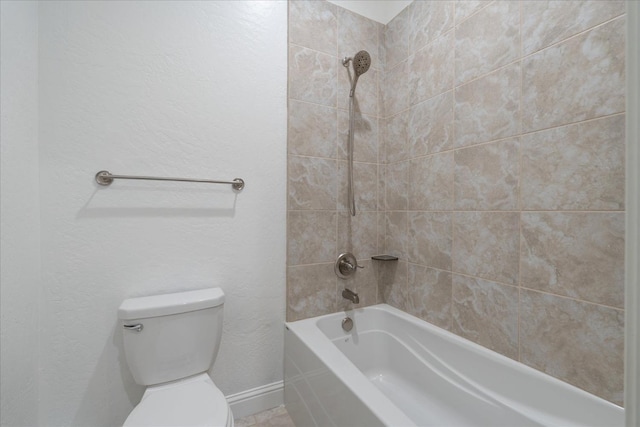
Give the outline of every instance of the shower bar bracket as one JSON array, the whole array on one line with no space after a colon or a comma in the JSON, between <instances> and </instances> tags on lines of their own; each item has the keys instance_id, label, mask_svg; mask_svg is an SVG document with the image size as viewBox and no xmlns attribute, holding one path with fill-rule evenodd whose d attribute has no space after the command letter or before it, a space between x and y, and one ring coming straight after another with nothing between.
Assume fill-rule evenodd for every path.
<instances>
[{"instance_id":1,"label":"shower bar bracket","mask_svg":"<svg viewBox=\"0 0 640 427\"><path fill-rule=\"evenodd\" d=\"M178 178L174 177L161 177L143 176L121 175L115 175L110 173L109 171L104 170L98 172L95 176L95 180L99 185L106 186L110 185L115 179L138 180L168 181L191 182L203 183L222 184L230 184L234 190L242 190L246 183L240 178L236 178L232 181L211 180L205 179Z\"/></svg>"}]
</instances>

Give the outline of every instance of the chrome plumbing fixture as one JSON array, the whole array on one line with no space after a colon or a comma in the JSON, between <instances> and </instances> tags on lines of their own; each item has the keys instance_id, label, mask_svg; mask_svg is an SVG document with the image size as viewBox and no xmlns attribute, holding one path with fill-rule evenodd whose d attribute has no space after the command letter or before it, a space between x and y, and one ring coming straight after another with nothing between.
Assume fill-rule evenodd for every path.
<instances>
[{"instance_id":1,"label":"chrome plumbing fixture","mask_svg":"<svg viewBox=\"0 0 640 427\"><path fill-rule=\"evenodd\" d=\"M345 288L342 292L342 297L350 301L354 304L359 304L359 298L358 294L354 292L349 289Z\"/></svg>"},{"instance_id":2,"label":"chrome plumbing fixture","mask_svg":"<svg viewBox=\"0 0 640 427\"><path fill-rule=\"evenodd\" d=\"M137 332L141 332L144 328L143 324L139 324L133 324L132 325L124 324L123 327L125 330L129 330Z\"/></svg>"},{"instance_id":3,"label":"chrome plumbing fixture","mask_svg":"<svg viewBox=\"0 0 640 427\"><path fill-rule=\"evenodd\" d=\"M170 181L203 183L224 184L230 184L234 190L242 190L246 183L240 178L236 178L232 181L227 181L204 179L169 177L140 176L124 175L115 175L106 170L102 170L95 174L95 179L97 183L102 186L109 186L115 179L136 180Z\"/></svg>"},{"instance_id":4,"label":"chrome plumbing fixture","mask_svg":"<svg viewBox=\"0 0 640 427\"><path fill-rule=\"evenodd\" d=\"M347 67L349 66L349 62L353 62L353 67L355 75L353 79L349 96L352 97L354 96L355 89L359 76L367 72L370 67L371 63L371 59L370 54L366 51L362 50L357 53L354 57L347 57L343 58L342 62L343 66Z\"/></svg>"},{"instance_id":5,"label":"chrome plumbing fixture","mask_svg":"<svg viewBox=\"0 0 640 427\"><path fill-rule=\"evenodd\" d=\"M340 254L336 261L334 265L334 270L337 276L342 279L345 279L355 273L357 268L365 268L358 265L355 256L350 252Z\"/></svg>"},{"instance_id":6,"label":"chrome plumbing fixture","mask_svg":"<svg viewBox=\"0 0 640 427\"><path fill-rule=\"evenodd\" d=\"M356 211L354 191L353 174L353 161L354 139L354 96L356 86L359 76L367 72L371 64L371 55L367 52L363 50L356 53L354 57L345 57L342 61L343 66L348 69L350 62L353 62L354 76L351 80L351 87L349 95L349 122L348 145L348 172L349 178L348 187L349 211L352 216L356 216Z\"/></svg>"},{"instance_id":7,"label":"chrome plumbing fixture","mask_svg":"<svg viewBox=\"0 0 640 427\"><path fill-rule=\"evenodd\" d=\"M346 332L350 332L352 330L353 326L353 320L349 317L345 317L342 321L342 327Z\"/></svg>"}]
</instances>

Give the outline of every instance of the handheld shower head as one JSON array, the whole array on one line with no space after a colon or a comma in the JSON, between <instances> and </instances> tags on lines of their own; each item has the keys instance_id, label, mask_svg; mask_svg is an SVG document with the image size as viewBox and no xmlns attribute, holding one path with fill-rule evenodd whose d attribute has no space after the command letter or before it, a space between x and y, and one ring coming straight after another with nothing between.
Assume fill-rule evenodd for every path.
<instances>
[{"instance_id":1,"label":"handheld shower head","mask_svg":"<svg viewBox=\"0 0 640 427\"><path fill-rule=\"evenodd\" d=\"M370 67L371 63L371 58L370 54L366 51L362 50L357 53L353 58L350 57L344 58L342 62L345 67L348 67L349 62L352 61L355 76L354 76L350 92L350 97L353 97L355 89L359 76L367 72Z\"/></svg>"},{"instance_id":2,"label":"handheld shower head","mask_svg":"<svg viewBox=\"0 0 640 427\"><path fill-rule=\"evenodd\" d=\"M371 63L371 59L370 54L366 51L362 50L355 55L353 59L353 64L354 70L356 77L363 74L367 72L370 67Z\"/></svg>"}]
</instances>

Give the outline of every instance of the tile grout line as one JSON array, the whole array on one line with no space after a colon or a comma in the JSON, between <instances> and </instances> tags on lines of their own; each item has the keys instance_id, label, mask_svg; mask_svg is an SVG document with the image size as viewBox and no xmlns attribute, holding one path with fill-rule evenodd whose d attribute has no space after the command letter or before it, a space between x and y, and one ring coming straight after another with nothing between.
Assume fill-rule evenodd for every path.
<instances>
[{"instance_id":1,"label":"tile grout line","mask_svg":"<svg viewBox=\"0 0 640 427\"><path fill-rule=\"evenodd\" d=\"M619 312L624 312L624 308L612 306L604 304L586 300L576 298L565 295L561 295L537 289L525 287L521 287L523 291L532 292L541 294L573 301L578 303L587 304L604 308L618 311Z\"/></svg>"},{"instance_id":2,"label":"tile grout line","mask_svg":"<svg viewBox=\"0 0 640 427\"><path fill-rule=\"evenodd\" d=\"M573 301L580 303L593 305L622 312L625 310L619 307L604 304L560 294L550 292L518 285L519 284L511 284L496 280L473 275L453 270L447 270L419 263L407 261L408 264L414 265L430 269L449 273L455 275L472 279L485 281L512 288L519 289L522 291L529 291Z\"/></svg>"},{"instance_id":3,"label":"tile grout line","mask_svg":"<svg viewBox=\"0 0 640 427\"><path fill-rule=\"evenodd\" d=\"M289 47L293 47L300 48L316 53L331 57L339 62L340 66L342 58L339 57L339 51L334 56L334 54L323 51L294 42L288 41ZM374 70L379 71L381 67L372 65L371 69ZM336 40L336 47L338 43Z\"/></svg>"},{"instance_id":4,"label":"tile grout line","mask_svg":"<svg viewBox=\"0 0 640 427\"><path fill-rule=\"evenodd\" d=\"M335 238L334 256L338 256L339 223L339 219L341 191L341 187L340 176L336 181L336 208L334 228ZM339 157L341 142L341 137L338 107L340 103L338 99L339 96L338 89L340 78L336 72L336 75L336 112L335 116L336 126L336 157ZM339 18L340 14L338 9L336 7L336 18L335 22L336 40L336 56L338 72L340 71L339 44L340 46L339 27L340 29ZM338 278L334 276L333 281L332 292L334 295L334 305L331 311L336 313L338 306ZM337 168L339 168L339 164L337 164Z\"/></svg>"},{"instance_id":5,"label":"tile grout line","mask_svg":"<svg viewBox=\"0 0 640 427\"><path fill-rule=\"evenodd\" d=\"M561 40L555 42L549 45L527 54L522 58L527 58L531 56L535 55L545 50L558 45L567 41L578 37L588 32L598 28L606 25L616 20L626 16L626 13L622 13L611 18L607 20L580 31L576 33ZM524 50L522 50L522 55L524 55Z\"/></svg>"},{"instance_id":6,"label":"tile grout line","mask_svg":"<svg viewBox=\"0 0 640 427\"><path fill-rule=\"evenodd\" d=\"M380 181L381 183L380 171L381 155L380 157L381 145L381 141L385 139L385 128L386 122L381 126L381 121L380 116L381 112L380 97L381 90L380 85L381 78L384 78L384 65L380 54L381 44L380 35L382 30L378 26L376 33L376 41L377 53L379 60L381 71L377 74L376 89L376 101L378 117L377 166L376 199L376 251L380 254L380 219ZM376 279L375 288L375 303L378 303L378 284ZM373 263L370 268L374 268Z\"/></svg>"},{"instance_id":7,"label":"tile grout line","mask_svg":"<svg viewBox=\"0 0 640 427\"><path fill-rule=\"evenodd\" d=\"M398 160L389 164L395 164L416 159L429 157L454 151L470 149L496 143L504 142L513 139L520 139L523 137L532 135L538 133L575 125L579 125L590 122L619 116L627 114L623 111L575 122L565 123L547 128L542 129L514 135L483 142L473 144L465 146L448 149L414 157L408 159Z\"/></svg>"},{"instance_id":8,"label":"tile grout line","mask_svg":"<svg viewBox=\"0 0 640 427\"><path fill-rule=\"evenodd\" d=\"M521 52L518 58L497 67L487 72L459 84L455 86L456 89L484 78L496 72L504 69L520 61L524 62L524 61L549 49L557 46L563 43L570 41L598 28L606 25L625 16L624 13L601 23L593 26L578 33L556 42L534 52L524 55L521 47Z\"/></svg>"},{"instance_id":9,"label":"tile grout line","mask_svg":"<svg viewBox=\"0 0 640 427\"><path fill-rule=\"evenodd\" d=\"M479 213L484 214L491 213L498 214L502 213L531 214L559 213L568 214L624 214L626 210L620 209L622 210L552 210L554 209L546 210L535 209L529 210L460 210L456 209L450 210L434 210L412 209L407 209L406 212L437 213ZM394 209L389 212L404 212L406 210ZM302 209L294 210L304 212L309 210ZM372 212L371 210L366 212Z\"/></svg>"},{"instance_id":10,"label":"tile grout line","mask_svg":"<svg viewBox=\"0 0 640 427\"><path fill-rule=\"evenodd\" d=\"M473 12L468 16L464 18L458 23L455 24L457 25L462 24L478 14L489 6L495 2L493 1L489 1L489 2L475 11ZM454 23L455 21L455 14L454 16Z\"/></svg>"},{"instance_id":11,"label":"tile grout line","mask_svg":"<svg viewBox=\"0 0 640 427\"><path fill-rule=\"evenodd\" d=\"M454 22L453 27L453 41L454 45L453 62L453 71L452 86L451 90L452 94L452 142L455 147L456 144L456 107L455 87L456 77L456 69L455 65L457 57L456 40L456 33L458 24L455 22L456 10L457 5L454 1L453 8L453 18ZM454 262L455 234L455 216L452 212L451 217L450 235L451 241L451 270L455 269L453 263ZM453 330L454 318L454 290L453 275L451 272L451 292L450 315L450 330ZM452 207L456 208L455 199L455 151L453 151L454 162L453 181L453 202Z\"/></svg>"},{"instance_id":12,"label":"tile grout line","mask_svg":"<svg viewBox=\"0 0 640 427\"><path fill-rule=\"evenodd\" d=\"M522 139L518 138L518 184L517 188L518 194L518 208L520 212L518 216L519 225L518 236L518 277L517 281L518 285L518 304L517 308L518 312L517 336L518 343L517 360L521 362L521 328L522 318L521 314L522 306L521 300L522 296L521 288L522 284L522 209L523 206L522 201ZM524 71L521 63L520 71L519 118L519 134L522 135L523 125L523 97ZM519 26L520 38L520 50L519 55L522 60L523 52L523 6L520 2L519 7L520 28Z\"/></svg>"}]
</instances>

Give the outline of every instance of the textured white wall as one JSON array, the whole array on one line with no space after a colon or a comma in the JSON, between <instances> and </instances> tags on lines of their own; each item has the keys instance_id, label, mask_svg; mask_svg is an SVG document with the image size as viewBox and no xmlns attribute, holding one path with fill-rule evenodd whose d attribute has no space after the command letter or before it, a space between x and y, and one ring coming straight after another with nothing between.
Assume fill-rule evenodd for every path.
<instances>
[{"instance_id":1,"label":"textured white wall","mask_svg":"<svg viewBox=\"0 0 640 427\"><path fill-rule=\"evenodd\" d=\"M328 0L329 2L381 23L386 25L399 13L414 0Z\"/></svg>"},{"instance_id":2,"label":"textured white wall","mask_svg":"<svg viewBox=\"0 0 640 427\"><path fill-rule=\"evenodd\" d=\"M0 64L0 117L0 160L0 230L0 271L0 426L33 425L37 424L38 324L38 306L40 263L38 172L38 11L36 2L2 2L0 4Z\"/></svg>"},{"instance_id":3,"label":"textured white wall","mask_svg":"<svg viewBox=\"0 0 640 427\"><path fill-rule=\"evenodd\" d=\"M43 283L41 403L40 416L49 425L120 425L141 396L142 388L134 384L125 362L116 311L123 298L215 286L221 286L226 294L224 336L212 376L225 395L282 380L282 363L285 278L286 98L287 6L285 2L146 2L45 2L40 3L40 143ZM102 168L114 173L230 179L240 177L246 180L246 189L237 195L229 187L200 184L118 181L108 188L99 188L92 178Z\"/></svg>"}]
</instances>

